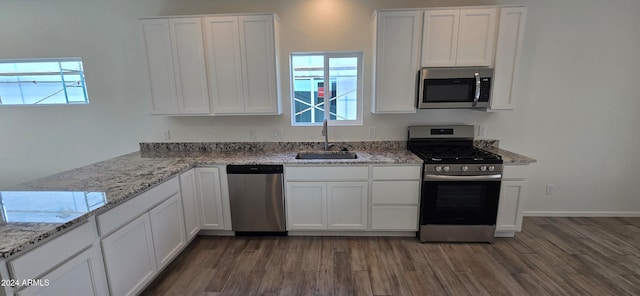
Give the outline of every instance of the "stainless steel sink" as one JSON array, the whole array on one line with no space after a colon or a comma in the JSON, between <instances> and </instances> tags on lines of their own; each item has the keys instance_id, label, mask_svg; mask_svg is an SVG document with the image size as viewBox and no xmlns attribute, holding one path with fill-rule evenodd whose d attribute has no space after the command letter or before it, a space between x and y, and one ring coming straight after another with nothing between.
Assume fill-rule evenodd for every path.
<instances>
[{"instance_id":1,"label":"stainless steel sink","mask_svg":"<svg viewBox=\"0 0 640 296\"><path fill-rule=\"evenodd\" d=\"M357 155L355 152L345 151L319 151L315 152L300 152L296 155L296 159L357 159Z\"/></svg>"}]
</instances>

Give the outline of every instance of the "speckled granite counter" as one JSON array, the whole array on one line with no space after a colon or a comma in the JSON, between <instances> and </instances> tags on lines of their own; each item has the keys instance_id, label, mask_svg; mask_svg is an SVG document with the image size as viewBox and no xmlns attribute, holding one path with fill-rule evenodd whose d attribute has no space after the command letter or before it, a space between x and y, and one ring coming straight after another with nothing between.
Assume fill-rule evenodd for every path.
<instances>
[{"instance_id":1,"label":"speckled granite counter","mask_svg":"<svg viewBox=\"0 0 640 296\"><path fill-rule=\"evenodd\" d=\"M141 143L141 151L124 155L3 189L7 191L50 191L99 192L104 194L103 205L72 216L68 220L56 222L0 222L0 259L6 259L33 247L47 239L85 221L91 216L97 215L195 166L235 164L421 164L422 160L405 149L407 143L400 141L388 142L358 142L336 143L339 148L346 147L357 153L358 159L303 160L294 158L298 151L321 151L322 143L208 143ZM497 148L497 140L485 146L503 156L505 163L533 163L534 159Z\"/></svg>"},{"instance_id":2,"label":"speckled granite counter","mask_svg":"<svg viewBox=\"0 0 640 296\"><path fill-rule=\"evenodd\" d=\"M59 222L0 222L0 259L12 257L20 252L31 248L57 234L85 221L91 216L102 213L162 182L168 180L182 172L199 165L242 164L378 164L422 163L421 159L404 149L396 147L388 147L390 150L373 149L369 151L353 149L358 155L358 159L316 160L299 160L294 158L298 150L279 150L267 151L260 149L251 149L244 151L149 151L135 152L60 173L7 188L3 188L4 191L52 191L103 192L105 197L104 205L87 212L69 217L69 221ZM61 212L69 210L61 208Z\"/></svg>"}]
</instances>

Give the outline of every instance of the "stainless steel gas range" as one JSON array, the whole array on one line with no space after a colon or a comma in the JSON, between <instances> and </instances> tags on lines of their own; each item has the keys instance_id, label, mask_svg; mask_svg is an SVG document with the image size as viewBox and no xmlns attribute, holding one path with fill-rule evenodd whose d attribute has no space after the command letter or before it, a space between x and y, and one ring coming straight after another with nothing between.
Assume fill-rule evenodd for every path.
<instances>
[{"instance_id":1,"label":"stainless steel gas range","mask_svg":"<svg viewBox=\"0 0 640 296\"><path fill-rule=\"evenodd\" d=\"M502 160L500 156L473 146L474 126L468 125L455 125L451 126L410 126L408 132L408 149L424 160L421 196L419 237L421 242L449 241L458 242L491 242L494 237L502 175Z\"/></svg>"}]
</instances>

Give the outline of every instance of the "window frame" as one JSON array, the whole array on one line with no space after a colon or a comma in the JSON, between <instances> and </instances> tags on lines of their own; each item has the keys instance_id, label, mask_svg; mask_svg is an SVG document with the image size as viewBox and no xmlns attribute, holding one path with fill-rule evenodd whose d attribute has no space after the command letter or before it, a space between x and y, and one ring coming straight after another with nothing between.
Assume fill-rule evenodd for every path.
<instances>
[{"instance_id":1,"label":"window frame","mask_svg":"<svg viewBox=\"0 0 640 296\"><path fill-rule=\"evenodd\" d=\"M363 64L364 56L362 51L328 51L326 52L290 52L289 57L290 89L291 126L322 126L323 122L296 122L295 107L294 71L293 66L293 56L323 56L324 76L324 92L330 94L332 90L331 85L329 66L329 60L332 58L344 58L349 57L357 59L356 73L357 77L356 87L357 92L356 99L356 120L332 120L330 116L330 108L324 107L324 115L330 125L339 126L363 126ZM327 104L330 100L330 98L324 102Z\"/></svg>"},{"instance_id":2,"label":"window frame","mask_svg":"<svg viewBox=\"0 0 640 296\"><path fill-rule=\"evenodd\" d=\"M63 92L65 101L64 103L28 103L16 104L2 103L0 100L0 108L28 106L70 106L75 105L86 106L90 103L86 81L85 70L85 64L81 57L62 57L60 58L34 58L12 59L0 59L0 63L49 63L76 62L80 62L82 69L76 74L80 76L79 84L82 90L84 101L70 101L67 92L68 86L63 85L65 82L64 77L66 73L62 73L62 68L59 74L61 78L60 82L63 89L58 92ZM48 96L40 100L42 101L47 100Z\"/></svg>"}]
</instances>

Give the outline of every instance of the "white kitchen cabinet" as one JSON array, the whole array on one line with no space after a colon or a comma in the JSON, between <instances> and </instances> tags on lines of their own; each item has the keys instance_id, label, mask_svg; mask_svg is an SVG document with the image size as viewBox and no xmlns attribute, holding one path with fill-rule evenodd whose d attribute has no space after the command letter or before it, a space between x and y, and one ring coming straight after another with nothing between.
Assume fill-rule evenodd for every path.
<instances>
[{"instance_id":1,"label":"white kitchen cabinet","mask_svg":"<svg viewBox=\"0 0 640 296\"><path fill-rule=\"evenodd\" d=\"M523 207L525 196L526 180L528 165L505 165L500 190L500 196L496 226L496 237L513 237L515 233L521 231L523 215Z\"/></svg>"},{"instance_id":2,"label":"white kitchen cabinet","mask_svg":"<svg viewBox=\"0 0 640 296\"><path fill-rule=\"evenodd\" d=\"M287 230L320 230L327 229L327 207L326 182L287 182L285 195L286 199L287 225Z\"/></svg>"},{"instance_id":3,"label":"white kitchen cabinet","mask_svg":"<svg viewBox=\"0 0 640 296\"><path fill-rule=\"evenodd\" d=\"M267 15L223 16L210 16L204 18L209 90L209 94L212 104L212 114L217 115L274 115L281 114L280 105L280 98L278 85L279 81L277 65L277 39L278 23L273 14Z\"/></svg>"},{"instance_id":4,"label":"white kitchen cabinet","mask_svg":"<svg viewBox=\"0 0 640 296\"><path fill-rule=\"evenodd\" d=\"M195 168L195 172L197 189L197 194L199 202L201 229L212 230L219 230L230 229L230 225L225 229L225 222L223 210L223 193L221 184L220 171L219 167L201 167Z\"/></svg>"},{"instance_id":5,"label":"white kitchen cabinet","mask_svg":"<svg viewBox=\"0 0 640 296\"><path fill-rule=\"evenodd\" d=\"M466 8L464 9L447 9L443 10L437 9L424 11L421 64L422 67L485 66L493 66L493 62L497 22L497 8Z\"/></svg>"},{"instance_id":6,"label":"white kitchen cabinet","mask_svg":"<svg viewBox=\"0 0 640 296\"><path fill-rule=\"evenodd\" d=\"M348 230L366 230L368 225L367 221L368 203L368 196L367 194L368 182L330 182L326 184L327 188L327 229L339 230L343 229Z\"/></svg>"},{"instance_id":7,"label":"white kitchen cabinet","mask_svg":"<svg viewBox=\"0 0 640 296\"><path fill-rule=\"evenodd\" d=\"M286 203L288 230L365 230L367 226L367 209L368 203L367 192L368 182L287 182L286 195Z\"/></svg>"},{"instance_id":8,"label":"white kitchen cabinet","mask_svg":"<svg viewBox=\"0 0 640 296\"><path fill-rule=\"evenodd\" d=\"M372 109L372 113L416 113L416 85L417 75L420 65L420 57L422 12L415 10L409 11L381 11L376 14L375 62L374 67L374 91Z\"/></svg>"},{"instance_id":9,"label":"white kitchen cabinet","mask_svg":"<svg viewBox=\"0 0 640 296\"><path fill-rule=\"evenodd\" d=\"M186 243L183 214L181 199L179 178L176 177L162 183L112 209L98 216L98 226L101 237L104 263L109 284L109 288L112 295L134 295L138 293L156 276L158 272L184 248Z\"/></svg>"},{"instance_id":10,"label":"white kitchen cabinet","mask_svg":"<svg viewBox=\"0 0 640 296\"><path fill-rule=\"evenodd\" d=\"M153 278L158 273L158 268L153 243L151 224L148 214L144 214L121 228L102 240L103 256L109 283L109 287L112 295L134 295L140 292Z\"/></svg>"},{"instance_id":11,"label":"white kitchen cabinet","mask_svg":"<svg viewBox=\"0 0 640 296\"><path fill-rule=\"evenodd\" d=\"M416 231L418 227L418 223L421 177L421 165L377 165L372 167L371 198L371 230L390 231Z\"/></svg>"},{"instance_id":12,"label":"white kitchen cabinet","mask_svg":"<svg viewBox=\"0 0 640 296\"><path fill-rule=\"evenodd\" d=\"M96 225L94 219L90 218L88 222L81 225L8 262L8 266L11 274L7 278L22 280L29 279L39 279L42 284L30 286L14 291L7 287L6 293L20 295L109 295Z\"/></svg>"},{"instance_id":13,"label":"white kitchen cabinet","mask_svg":"<svg viewBox=\"0 0 640 296\"><path fill-rule=\"evenodd\" d=\"M102 263L102 255L99 247L87 249L73 257L55 269L40 277L40 279L50 281L45 285L40 286L38 285L30 286L16 293L16 295L24 296L31 295L86 295L97 296L102 295L107 296L109 293Z\"/></svg>"},{"instance_id":14,"label":"white kitchen cabinet","mask_svg":"<svg viewBox=\"0 0 640 296\"><path fill-rule=\"evenodd\" d=\"M527 8L525 7L511 7L500 9L500 20L499 24L495 58L494 73L491 91L492 91L490 107L491 110L502 110L514 108L513 93L516 82L523 42Z\"/></svg>"},{"instance_id":15,"label":"white kitchen cabinet","mask_svg":"<svg viewBox=\"0 0 640 296\"><path fill-rule=\"evenodd\" d=\"M153 114L166 114L170 115L191 114L206 114L210 113L208 90L206 75L204 48L202 36L202 23L201 18L173 18L169 19L140 19L146 69L149 81Z\"/></svg>"},{"instance_id":16,"label":"white kitchen cabinet","mask_svg":"<svg viewBox=\"0 0 640 296\"><path fill-rule=\"evenodd\" d=\"M187 241L191 241L198 233L200 229L200 225L199 212L200 206L198 202L195 170L192 169L181 174L180 175L180 187L182 199L183 212L186 236Z\"/></svg>"},{"instance_id":17,"label":"white kitchen cabinet","mask_svg":"<svg viewBox=\"0 0 640 296\"><path fill-rule=\"evenodd\" d=\"M161 269L174 259L186 245L185 228L184 224L183 211L180 194L176 194L149 212L154 249L157 267Z\"/></svg>"},{"instance_id":18,"label":"white kitchen cabinet","mask_svg":"<svg viewBox=\"0 0 640 296\"><path fill-rule=\"evenodd\" d=\"M368 166L353 166L285 166L286 189L285 196L285 204L287 216L287 230L366 230L368 218L368 178L369 170Z\"/></svg>"}]
</instances>

